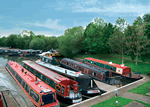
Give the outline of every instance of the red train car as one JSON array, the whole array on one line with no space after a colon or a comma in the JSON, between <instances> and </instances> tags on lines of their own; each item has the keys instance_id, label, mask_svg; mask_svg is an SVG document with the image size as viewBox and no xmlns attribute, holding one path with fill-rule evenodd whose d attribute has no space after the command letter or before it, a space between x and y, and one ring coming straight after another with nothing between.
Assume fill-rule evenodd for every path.
<instances>
[{"instance_id":1,"label":"red train car","mask_svg":"<svg viewBox=\"0 0 150 107\"><path fill-rule=\"evenodd\" d=\"M22 89L27 95L34 104L38 107L59 107L59 103L57 99L56 92L55 90L48 85L43 82L31 73L25 69L20 65L16 62L10 61L6 64L6 68L12 76Z\"/></svg>"}]
</instances>

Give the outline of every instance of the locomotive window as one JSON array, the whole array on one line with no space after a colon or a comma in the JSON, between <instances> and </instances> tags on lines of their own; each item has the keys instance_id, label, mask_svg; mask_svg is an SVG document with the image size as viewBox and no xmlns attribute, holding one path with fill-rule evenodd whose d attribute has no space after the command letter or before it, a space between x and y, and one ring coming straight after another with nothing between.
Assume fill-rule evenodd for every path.
<instances>
[{"instance_id":1,"label":"locomotive window","mask_svg":"<svg viewBox=\"0 0 150 107\"><path fill-rule=\"evenodd\" d=\"M94 62L94 65L96 65L96 62Z\"/></svg>"},{"instance_id":2,"label":"locomotive window","mask_svg":"<svg viewBox=\"0 0 150 107\"><path fill-rule=\"evenodd\" d=\"M64 94L65 88L66 87L62 86L62 94Z\"/></svg>"},{"instance_id":3,"label":"locomotive window","mask_svg":"<svg viewBox=\"0 0 150 107\"><path fill-rule=\"evenodd\" d=\"M88 62L89 63L90 63L89 59Z\"/></svg>"}]
</instances>

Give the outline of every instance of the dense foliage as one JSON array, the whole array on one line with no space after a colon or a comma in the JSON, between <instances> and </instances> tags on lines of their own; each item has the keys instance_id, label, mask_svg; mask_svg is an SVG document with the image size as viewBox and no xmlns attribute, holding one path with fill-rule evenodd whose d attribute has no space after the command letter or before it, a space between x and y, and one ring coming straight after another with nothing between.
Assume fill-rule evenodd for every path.
<instances>
[{"instance_id":1,"label":"dense foliage","mask_svg":"<svg viewBox=\"0 0 150 107\"><path fill-rule=\"evenodd\" d=\"M81 54L87 53L98 54L109 53L113 53L120 54L122 57L122 64L124 60L124 55L126 55L130 56L133 61L135 60L137 65L137 61L140 57L144 62L150 55L150 14L146 14L141 18L142 17L137 17L135 21L134 21L132 25L128 25L125 19L120 17L116 20L116 24L114 25L110 23L106 23L103 19L99 18L95 18L94 21L88 24L85 29L82 26L70 28L66 30L65 31L63 35L56 37L55 36L47 37L43 35L35 35L31 30L30 32L26 31L22 31L24 32L28 32L29 34L30 35L22 34L24 35L18 34L12 34L7 37L4 37L0 38L0 46L4 46L13 48L28 49L30 48L35 49L40 49L44 51L47 51L51 49L51 48L59 50L59 52L63 55L67 57L72 57L79 53L83 53Z\"/></svg>"}]
</instances>

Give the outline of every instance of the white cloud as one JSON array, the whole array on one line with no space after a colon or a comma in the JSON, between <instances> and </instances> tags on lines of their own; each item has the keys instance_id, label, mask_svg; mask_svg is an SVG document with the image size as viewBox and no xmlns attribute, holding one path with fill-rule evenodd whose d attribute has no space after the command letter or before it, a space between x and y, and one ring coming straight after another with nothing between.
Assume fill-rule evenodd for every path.
<instances>
[{"instance_id":1,"label":"white cloud","mask_svg":"<svg viewBox=\"0 0 150 107\"><path fill-rule=\"evenodd\" d=\"M65 26L62 26L57 23L62 20L54 19L56 20L48 19L46 21L41 23L42 22L28 23L24 23L32 26L43 27L55 30L64 31L67 29Z\"/></svg>"},{"instance_id":2,"label":"white cloud","mask_svg":"<svg viewBox=\"0 0 150 107\"><path fill-rule=\"evenodd\" d=\"M72 12L81 12L79 13L83 12L96 13L108 15L113 16L113 14L122 14L127 13L125 14L129 15L129 13L134 15L134 17L136 13L136 17L138 15L140 15L144 13L149 13L150 8L150 4L144 5L141 3L137 3L137 1L135 1L131 0L130 3L126 3L121 1L116 1L111 4L109 3L108 5L106 2L102 3L100 1L96 0L86 0L82 1L76 0L76 2L69 3L67 6L67 4L63 5L62 9L63 8L70 7L72 10Z\"/></svg>"},{"instance_id":3,"label":"white cloud","mask_svg":"<svg viewBox=\"0 0 150 107\"><path fill-rule=\"evenodd\" d=\"M88 7L83 7L79 9L77 7L74 11L73 9L73 12L97 12L95 13L100 12L110 12L125 13L143 13L144 12L145 13L149 11L150 9L149 5L147 6L145 6L141 4L129 4L120 3L116 3L109 5L103 7L105 8L94 7L86 8Z\"/></svg>"}]
</instances>

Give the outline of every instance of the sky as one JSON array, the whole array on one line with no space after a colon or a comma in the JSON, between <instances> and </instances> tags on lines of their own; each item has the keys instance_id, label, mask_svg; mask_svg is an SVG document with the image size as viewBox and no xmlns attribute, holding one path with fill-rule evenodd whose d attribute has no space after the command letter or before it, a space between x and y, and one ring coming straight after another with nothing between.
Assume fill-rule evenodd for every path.
<instances>
[{"instance_id":1,"label":"sky","mask_svg":"<svg viewBox=\"0 0 150 107\"><path fill-rule=\"evenodd\" d=\"M37 35L40 34L47 36L59 36L63 34L66 29L74 27L81 26L85 27L86 26L93 21L94 18L98 17L103 19L106 23L110 23L115 24L116 20L120 17L125 19L130 26L138 16L142 16L142 15L150 13L150 0L102 0L104 1L96 0L23 0L3 0L0 4L0 36L7 36L11 34L18 34L25 30L31 31Z\"/></svg>"}]
</instances>

